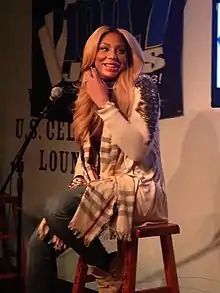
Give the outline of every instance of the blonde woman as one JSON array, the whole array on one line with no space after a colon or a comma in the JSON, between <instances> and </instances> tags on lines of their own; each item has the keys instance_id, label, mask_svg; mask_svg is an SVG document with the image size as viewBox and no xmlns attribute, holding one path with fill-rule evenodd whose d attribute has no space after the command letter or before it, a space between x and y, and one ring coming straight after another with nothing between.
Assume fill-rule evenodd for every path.
<instances>
[{"instance_id":1,"label":"blonde woman","mask_svg":"<svg viewBox=\"0 0 220 293\"><path fill-rule=\"evenodd\" d=\"M160 155L159 134L160 101L156 86L148 76L142 73L144 62L141 49L135 38L128 31L121 29L110 29L107 25L97 29L89 38L84 49L82 64L82 78L78 98L75 105L73 126L76 141L80 144L81 149L76 166L75 174L68 191L61 195L49 199L45 208L44 218L39 226L32 236L29 243L27 277L27 293L51 293L56 291L56 257L69 247L78 253L89 266L92 274L97 277L100 293L119 292L121 285L120 259L117 252L108 253L100 241L98 236L107 229L110 235L130 242L132 226L149 221L167 221L167 203L164 188L164 181Z\"/></svg>"}]
</instances>

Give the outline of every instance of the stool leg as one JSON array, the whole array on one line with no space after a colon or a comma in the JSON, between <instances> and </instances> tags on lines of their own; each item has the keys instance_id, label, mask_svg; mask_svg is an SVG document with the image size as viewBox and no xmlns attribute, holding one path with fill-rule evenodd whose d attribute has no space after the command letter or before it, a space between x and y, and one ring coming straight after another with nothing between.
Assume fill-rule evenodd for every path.
<instances>
[{"instance_id":1,"label":"stool leg","mask_svg":"<svg viewBox=\"0 0 220 293\"><path fill-rule=\"evenodd\" d=\"M88 270L87 266L80 257L79 258L76 269L76 273L74 283L72 289L72 293L84 293L85 291L85 287L87 274L87 270Z\"/></svg>"},{"instance_id":2,"label":"stool leg","mask_svg":"<svg viewBox=\"0 0 220 293\"><path fill-rule=\"evenodd\" d=\"M171 290L170 293L178 293L180 292L179 289L177 273L175 260L173 246L172 239L171 235L162 235L164 236L160 236L161 245L162 249L163 260L164 264L165 274L167 286L169 286Z\"/></svg>"},{"instance_id":3,"label":"stool leg","mask_svg":"<svg viewBox=\"0 0 220 293\"><path fill-rule=\"evenodd\" d=\"M124 263L123 280L122 293L133 293L135 292L136 278L137 255L138 249L138 238L134 238L131 242L125 242L124 245Z\"/></svg>"}]
</instances>

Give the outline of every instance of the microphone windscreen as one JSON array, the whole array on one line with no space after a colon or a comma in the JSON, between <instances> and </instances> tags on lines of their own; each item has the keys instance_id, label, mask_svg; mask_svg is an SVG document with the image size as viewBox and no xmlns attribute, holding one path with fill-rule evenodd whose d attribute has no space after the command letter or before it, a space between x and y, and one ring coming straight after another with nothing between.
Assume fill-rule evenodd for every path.
<instances>
[{"instance_id":1,"label":"microphone windscreen","mask_svg":"<svg viewBox=\"0 0 220 293\"><path fill-rule=\"evenodd\" d=\"M56 87L52 88L50 97L49 99L53 101L55 101L61 97L63 96L63 89L60 87Z\"/></svg>"}]
</instances>

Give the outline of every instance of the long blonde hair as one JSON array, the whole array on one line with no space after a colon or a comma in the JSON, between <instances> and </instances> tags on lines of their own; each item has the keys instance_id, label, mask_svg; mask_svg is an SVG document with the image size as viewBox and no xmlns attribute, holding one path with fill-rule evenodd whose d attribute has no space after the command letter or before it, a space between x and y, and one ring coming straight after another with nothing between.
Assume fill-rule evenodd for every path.
<instances>
[{"instance_id":1,"label":"long blonde hair","mask_svg":"<svg viewBox=\"0 0 220 293\"><path fill-rule=\"evenodd\" d=\"M128 59L128 64L126 69L118 77L113 88L113 94L117 106L126 119L128 118L131 110L133 99L132 93L134 82L141 72L144 64L143 54L140 46L135 37L133 36L127 31L123 29L116 29L112 30L109 26L102 26L93 32L87 41L84 48L81 69L81 84L77 100L76 99L75 105L73 123L74 134L75 140L82 145L89 135L92 135L100 125L101 121L96 112L97 108L86 92L86 86L85 82L89 73L90 68L94 63L100 42L104 35L110 32L116 32L123 36L128 47L127 57Z\"/></svg>"}]
</instances>

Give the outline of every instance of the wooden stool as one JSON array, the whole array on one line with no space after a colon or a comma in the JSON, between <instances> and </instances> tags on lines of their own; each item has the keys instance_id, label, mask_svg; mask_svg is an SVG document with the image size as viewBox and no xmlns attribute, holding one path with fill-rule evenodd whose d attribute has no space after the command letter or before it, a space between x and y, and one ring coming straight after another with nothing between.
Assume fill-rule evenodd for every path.
<instances>
[{"instance_id":1,"label":"wooden stool","mask_svg":"<svg viewBox=\"0 0 220 293\"><path fill-rule=\"evenodd\" d=\"M141 293L179 293L179 289L176 266L173 247L172 238L171 234L176 234L180 233L180 229L178 225L170 223L166 223L162 224L154 224L148 225L144 227L135 227L133 237L131 242L126 242L122 241L120 249L121 249L123 256L123 278L122 293L135 293L136 273L137 260L138 246L138 242L139 238L143 238L159 236L160 238L162 252L163 258L164 268L166 283L166 287L160 287L143 290L141 290ZM85 293L85 284L89 282L94 281L94 277L90 275L87 275L87 266L80 257L76 269L76 274L74 284L73 283L72 293Z\"/></svg>"}]
</instances>

